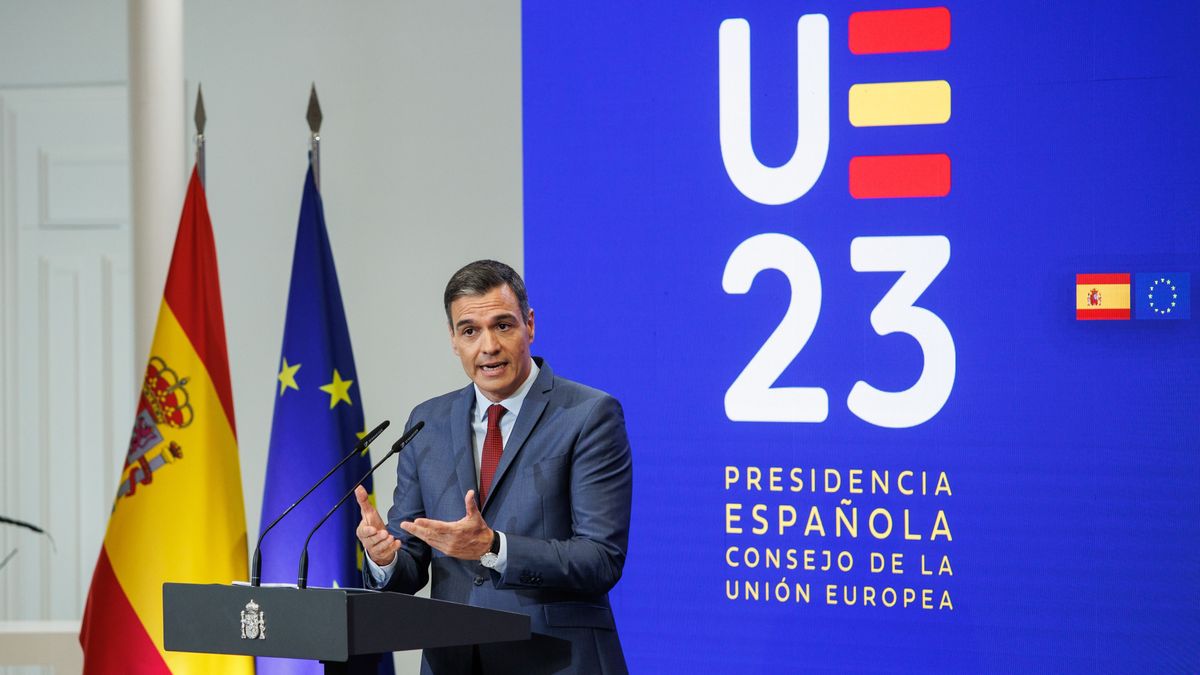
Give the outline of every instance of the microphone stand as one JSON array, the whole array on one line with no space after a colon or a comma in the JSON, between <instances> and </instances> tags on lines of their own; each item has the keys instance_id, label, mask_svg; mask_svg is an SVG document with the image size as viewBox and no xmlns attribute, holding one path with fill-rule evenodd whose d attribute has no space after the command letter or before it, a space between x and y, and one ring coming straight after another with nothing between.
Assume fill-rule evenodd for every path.
<instances>
[{"instance_id":1,"label":"microphone stand","mask_svg":"<svg viewBox=\"0 0 1200 675\"><path fill-rule=\"evenodd\" d=\"M351 451L345 456L302 496L293 503L262 532L256 543L253 559L250 583L251 587L259 587L261 583L261 544L267 533L272 529L302 501L306 498L327 479L353 457L361 453L390 425L390 421L385 420L365 437L359 441Z\"/></svg>"},{"instance_id":2,"label":"microphone stand","mask_svg":"<svg viewBox=\"0 0 1200 675\"><path fill-rule=\"evenodd\" d=\"M300 560L297 582L297 587L304 590L307 586L308 556L308 549L309 543L316 532L341 506L374 471L392 456L400 452L421 430L424 426L424 421L419 421L402 437L395 443L390 451L364 474L355 484L324 516L310 532L305 540Z\"/></svg>"}]
</instances>

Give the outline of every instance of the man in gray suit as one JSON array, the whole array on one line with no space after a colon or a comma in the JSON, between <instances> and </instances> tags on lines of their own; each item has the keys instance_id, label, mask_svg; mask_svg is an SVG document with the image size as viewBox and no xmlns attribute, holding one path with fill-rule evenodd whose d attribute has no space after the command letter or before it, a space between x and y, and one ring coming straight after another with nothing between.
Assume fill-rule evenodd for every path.
<instances>
[{"instance_id":1,"label":"man in gray suit","mask_svg":"<svg viewBox=\"0 0 1200 675\"><path fill-rule=\"evenodd\" d=\"M424 420L426 428L400 457L394 501L386 525L361 488L357 495L363 518L356 532L370 560L363 574L369 587L412 593L424 586L432 574L431 597L530 615L534 640L425 650L422 673L625 673L626 667L607 594L621 576L627 548L632 484L631 455L620 404L605 393L557 376L545 362L530 355L535 320L522 279L510 266L484 259L467 265L450 278L444 297L452 347L473 384L422 403L411 413L407 427Z\"/></svg>"}]
</instances>

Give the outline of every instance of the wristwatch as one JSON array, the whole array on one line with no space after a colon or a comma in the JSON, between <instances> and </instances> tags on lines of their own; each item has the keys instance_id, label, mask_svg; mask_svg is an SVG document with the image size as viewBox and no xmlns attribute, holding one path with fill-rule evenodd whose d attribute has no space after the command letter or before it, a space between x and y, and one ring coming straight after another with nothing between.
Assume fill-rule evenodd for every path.
<instances>
[{"instance_id":1,"label":"wristwatch","mask_svg":"<svg viewBox=\"0 0 1200 675\"><path fill-rule=\"evenodd\" d=\"M491 569L495 568L499 561L498 554L500 550L500 532L493 530L493 538L490 550L482 555L480 559L480 564L485 567Z\"/></svg>"}]
</instances>

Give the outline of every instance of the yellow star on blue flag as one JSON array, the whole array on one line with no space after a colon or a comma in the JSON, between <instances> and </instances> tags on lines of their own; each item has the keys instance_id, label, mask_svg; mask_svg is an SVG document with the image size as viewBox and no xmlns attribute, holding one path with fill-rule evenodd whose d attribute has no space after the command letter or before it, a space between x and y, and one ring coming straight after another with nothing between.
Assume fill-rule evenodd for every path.
<instances>
[{"instance_id":1,"label":"yellow star on blue flag","mask_svg":"<svg viewBox=\"0 0 1200 675\"><path fill-rule=\"evenodd\" d=\"M338 403L343 401L349 405L353 405L348 392L354 380L343 380L340 375L337 369L335 368L332 376L333 378L331 382L323 386L319 387L319 390L330 395L329 409L333 409Z\"/></svg>"},{"instance_id":2,"label":"yellow star on blue flag","mask_svg":"<svg viewBox=\"0 0 1200 675\"><path fill-rule=\"evenodd\" d=\"M289 388L299 391L299 388L295 378L297 372L302 364L289 365L285 356L284 358L281 370L277 377L280 384L279 396L283 396L285 390Z\"/></svg>"}]
</instances>

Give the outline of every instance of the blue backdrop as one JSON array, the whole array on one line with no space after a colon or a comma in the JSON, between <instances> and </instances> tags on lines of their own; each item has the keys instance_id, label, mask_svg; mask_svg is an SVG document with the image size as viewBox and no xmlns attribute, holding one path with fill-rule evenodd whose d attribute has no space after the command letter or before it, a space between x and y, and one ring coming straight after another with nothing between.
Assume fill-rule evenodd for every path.
<instances>
[{"instance_id":1,"label":"blue backdrop","mask_svg":"<svg viewBox=\"0 0 1200 675\"><path fill-rule=\"evenodd\" d=\"M946 50L854 55L848 41L851 12L914 6L896 2L530 2L523 3L525 269L538 324L536 349L562 374L610 391L625 405L635 460L634 515L628 562L613 597L626 654L634 672L903 671L1198 671L1200 635L1200 361L1196 321L1081 321L1076 318L1076 274L1170 273L1187 301L1200 259L1200 179L1189 158L1200 156L1200 79L1193 49L1200 4L1177 2L948 2L952 39ZM792 180L779 204L749 197L732 179L721 143L720 32L726 19L744 18L750 34L750 125L755 155L767 167L787 164L798 141L797 106L813 114L824 90L800 75L822 72L814 58L797 60L797 21L806 13L827 17L828 149L810 190ZM952 165L949 193L942 197L854 199L849 176L853 156L945 154ZM847 95L854 84L945 80L952 93L948 122L854 127ZM900 331L881 336L871 316L907 268L917 297L882 303ZM859 380L885 393L909 390L925 374L919 391L853 404L849 393ZM804 135L800 155L820 158L819 143Z\"/></svg>"}]
</instances>

